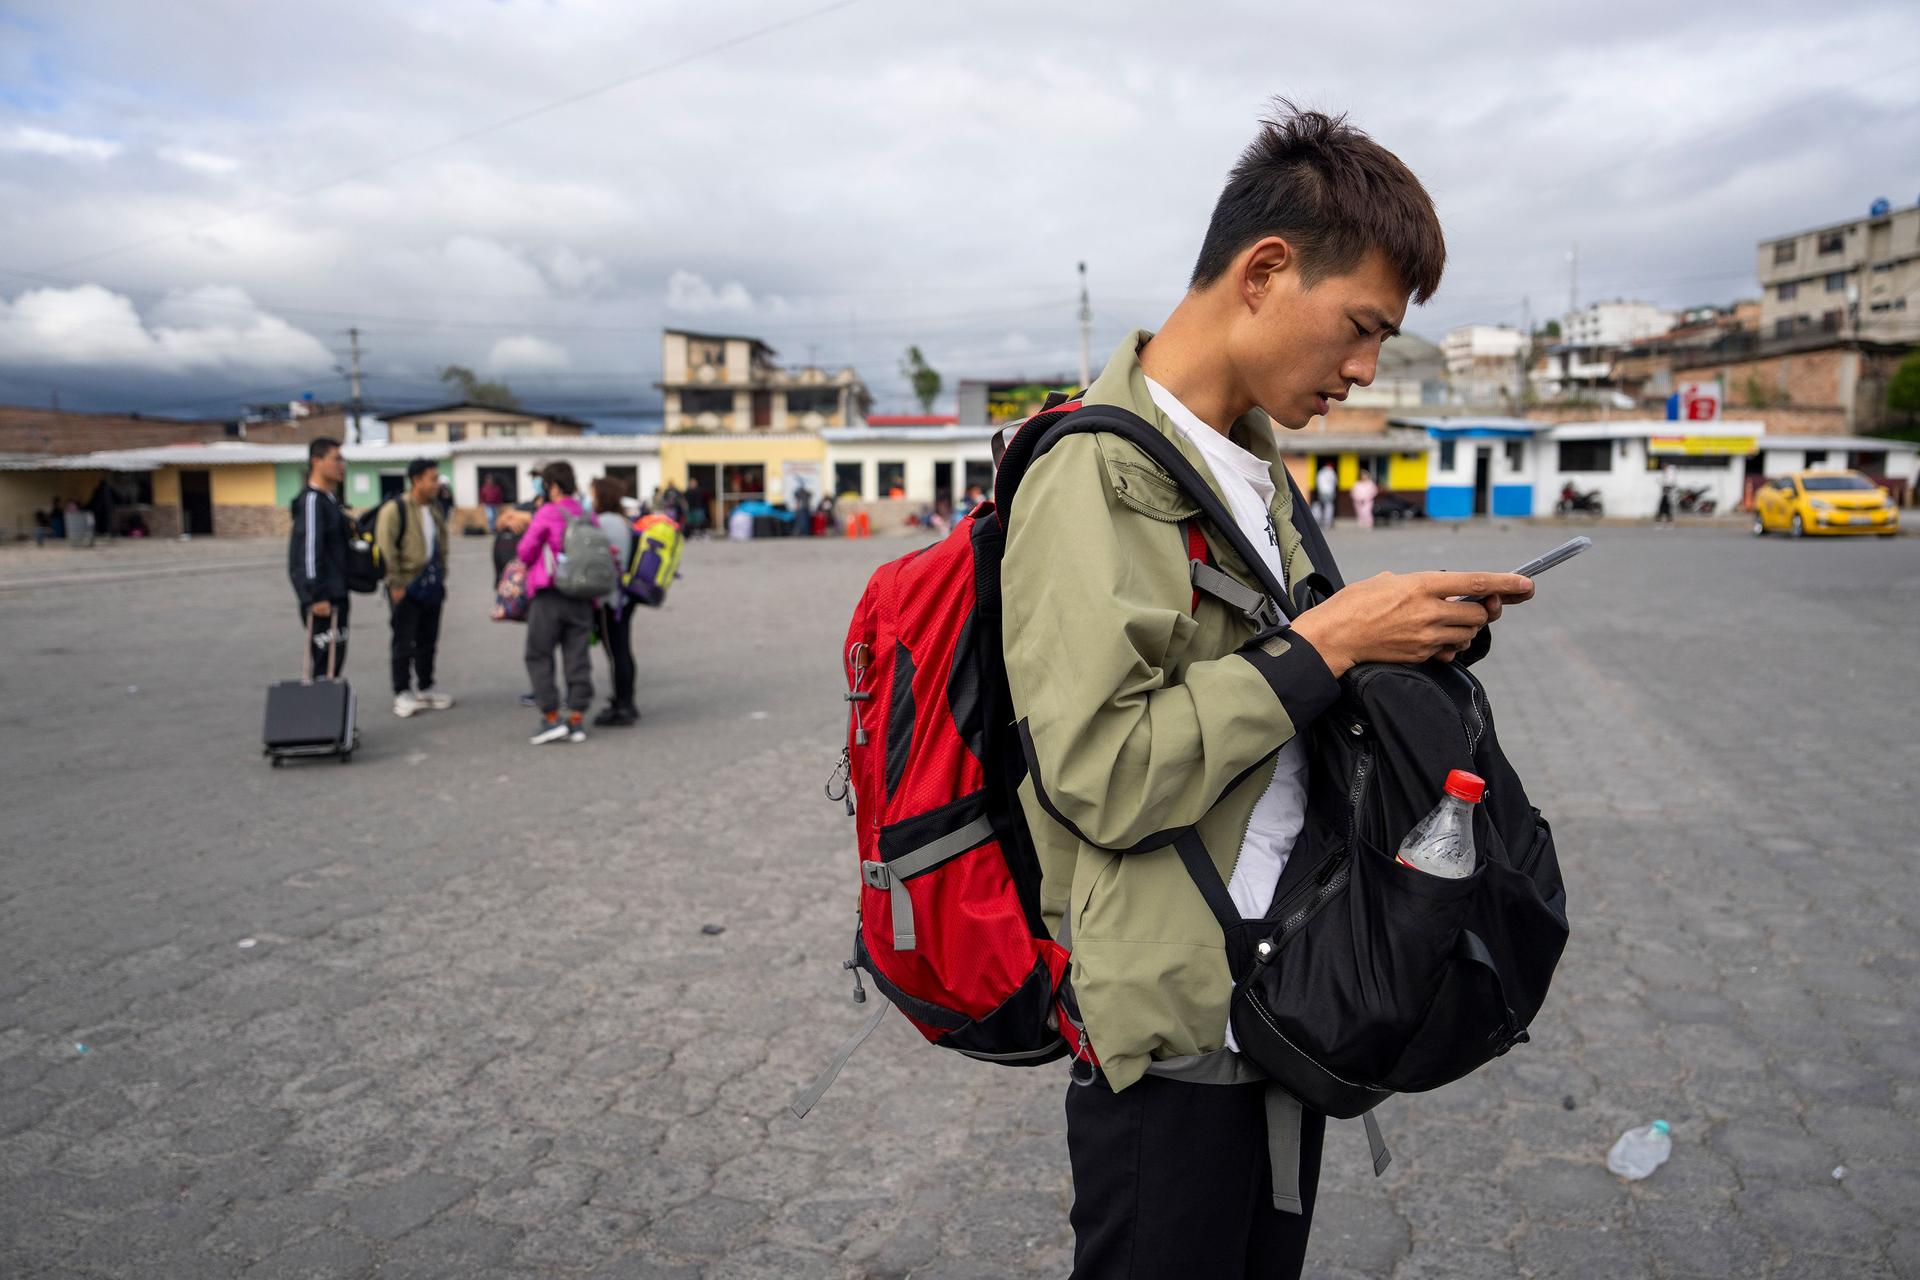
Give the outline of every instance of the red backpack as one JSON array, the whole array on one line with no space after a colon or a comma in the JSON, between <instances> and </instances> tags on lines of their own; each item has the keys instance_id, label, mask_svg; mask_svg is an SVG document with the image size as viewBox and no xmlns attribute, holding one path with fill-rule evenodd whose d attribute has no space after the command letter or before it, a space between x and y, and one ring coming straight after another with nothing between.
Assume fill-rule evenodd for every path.
<instances>
[{"instance_id":1,"label":"red backpack","mask_svg":"<svg viewBox=\"0 0 1920 1280\"><path fill-rule=\"evenodd\" d=\"M1096 1064L1067 981L1069 955L1043 924L1039 902L1040 868L1017 793L1027 769L1015 725L1002 650L999 584L1005 519L1020 480L1039 452L1067 434L1114 428L1108 415L1073 401L1042 411L1020 427L1000 464L993 502L978 505L942 540L875 570L855 610L842 653L849 709L848 741L827 792L856 820L861 879L859 921L851 960L855 1002L865 1002L861 971L929 1042L984 1061L1036 1066L1071 1054L1090 1071ZM882 1004L789 1110L803 1117L886 1013ZM1189 551L1206 563L1205 541L1190 524Z\"/></svg>"}]
</instances>

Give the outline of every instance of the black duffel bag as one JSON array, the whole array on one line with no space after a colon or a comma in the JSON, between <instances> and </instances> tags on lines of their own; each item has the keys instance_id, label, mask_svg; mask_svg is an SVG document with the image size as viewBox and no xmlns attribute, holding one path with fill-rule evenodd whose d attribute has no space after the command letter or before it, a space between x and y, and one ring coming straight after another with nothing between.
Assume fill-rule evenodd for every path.
<instances>
[{"instance_id":1,"label":"black duffel bag","mask_svg":"<svg viewBox=\"0 0 1920 1280\"><path fill-rule=\"evenodd\" d=\"M1308 1106L1334 1117L1356 1117L1394 1092L1422 1092L1461 1078L1526 1039L1568 937L1565 893L1549 824L1532 805L1500 747L1482 685L1457 663L1434 661L1419 665L1361 664L1343 676L1341 698L1315 722L1309 738L1308 816L1265 920L1235 923L1244 956L1229 1016L1241 1050ZM1463 879L1445 879L1399 864L1394 856L1403 837L1439 802L1445 777L1454 768L1476 773L1488 784L1473 819L1477 867Z\"/></svg>"}]
</instances>

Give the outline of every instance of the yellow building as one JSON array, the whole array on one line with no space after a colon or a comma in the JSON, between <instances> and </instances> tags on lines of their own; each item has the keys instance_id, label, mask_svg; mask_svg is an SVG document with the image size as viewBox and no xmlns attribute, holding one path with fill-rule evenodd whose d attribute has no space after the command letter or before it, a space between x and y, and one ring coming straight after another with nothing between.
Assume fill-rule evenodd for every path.
<instances>
[{"instance_id":1,"label":"yellow building","mask_svg":"<svg viewBox=\"0 0 1920 1280\"><path fill-rule=\"evenodd\" d=\"M679 432L660 437L660 483L685 490L694 479L714 501L711 514L716 527L724 523L727 513L740 502L760 500L775 503L789 500L802 483L814 498L822 497L827 447L821 436L810 432L696 433Z\"/></svg>"}]
</instances>

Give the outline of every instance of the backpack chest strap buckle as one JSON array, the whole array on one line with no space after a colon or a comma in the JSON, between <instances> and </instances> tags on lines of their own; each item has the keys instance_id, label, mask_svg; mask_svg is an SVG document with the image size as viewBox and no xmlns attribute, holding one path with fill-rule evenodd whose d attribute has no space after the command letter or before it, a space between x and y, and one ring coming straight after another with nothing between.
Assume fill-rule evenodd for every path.
<instances>
[{"instance_id":1,"label":"backpack chest strap buckle","mask_svg":"<svg viewBox=\"0 0 1920 1280\"><path fill-rule=\"evenodd\" d=\"M1282 615L1276 602L1262 592L1247 587L1216 567L1198 559L1191 559L1190 564L1190 579L1195 591L1214 597L1239 612L1260 631L1278 629Z\"/></svg>"}]
</instances>

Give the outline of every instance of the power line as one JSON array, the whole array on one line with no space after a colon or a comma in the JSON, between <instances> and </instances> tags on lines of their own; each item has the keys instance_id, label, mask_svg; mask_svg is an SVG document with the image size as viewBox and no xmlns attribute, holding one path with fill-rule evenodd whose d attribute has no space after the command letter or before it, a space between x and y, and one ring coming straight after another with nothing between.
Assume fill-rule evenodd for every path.
<instances>
[{"instance_id":1,"label":"power line","mask_svg":"<svg viewBox=\"0 0 1920 1280\"><path fill-rule=\"evenodd\" d=\"M52 264L46 270L57 271L186 235L198 234L248 215L304 198L399 163L417 160L499 130L655 76L858 4L861 0L836 0L828 4L702 47L609 82L509 115L432 144L382 159L193 227L177 228Z\"/></svg>"}]
</instances>

